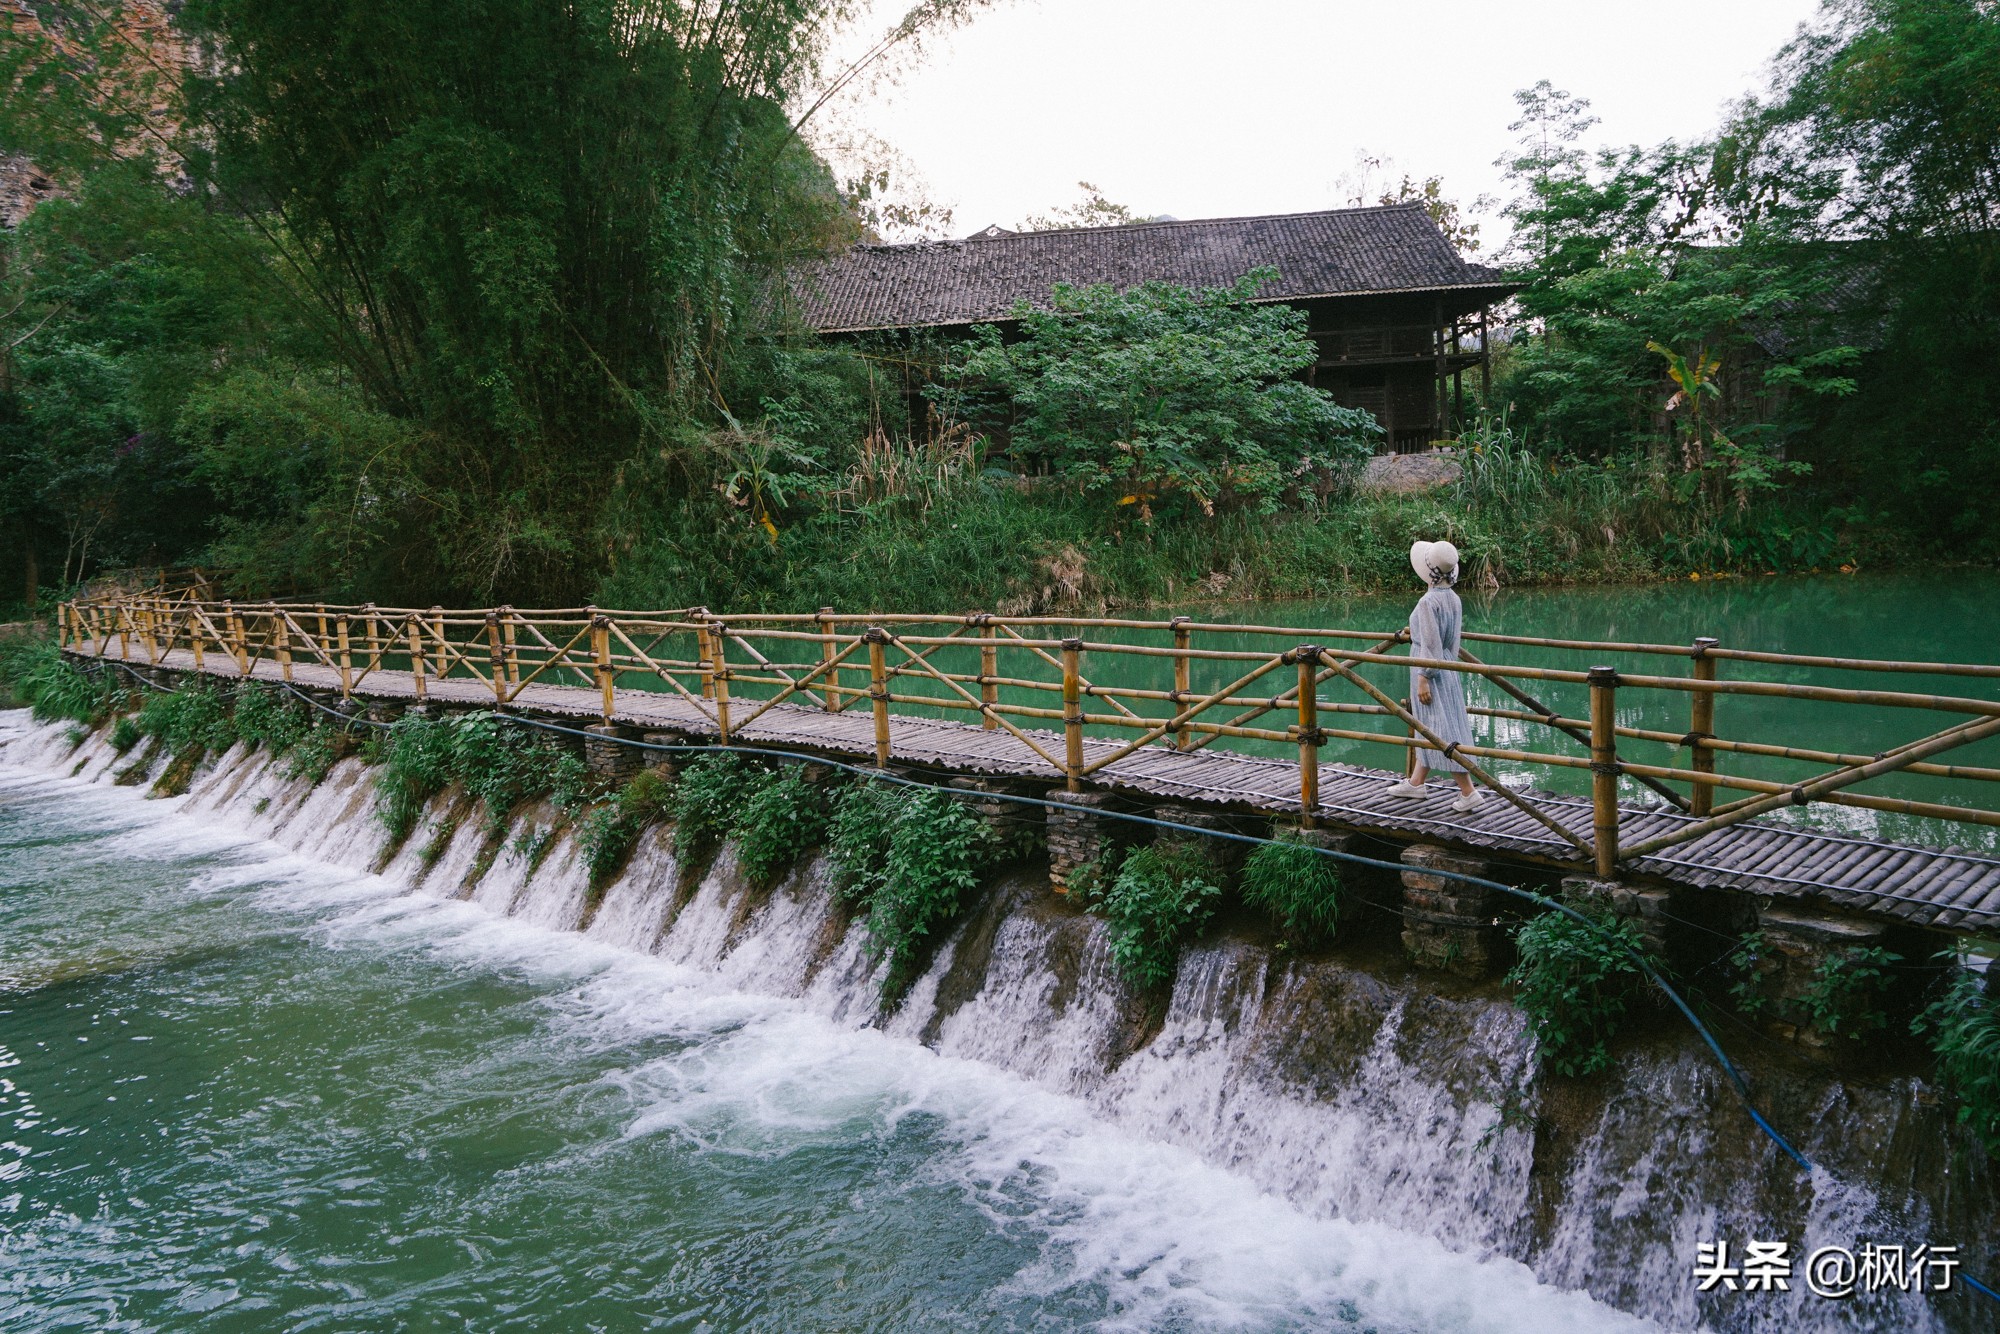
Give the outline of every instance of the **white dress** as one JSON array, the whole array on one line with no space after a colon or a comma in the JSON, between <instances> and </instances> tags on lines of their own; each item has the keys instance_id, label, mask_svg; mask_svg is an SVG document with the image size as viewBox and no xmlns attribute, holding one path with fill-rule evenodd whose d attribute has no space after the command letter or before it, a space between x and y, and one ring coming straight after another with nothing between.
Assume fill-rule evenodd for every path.
<instances>
[{"instance_id":1,"label":"white dress","mask_svg":"<svg viewBox=\"0 0 2000 1334\"><path fill-rule=\"evenodd\" d=\"M1463 674L1440 668L1411 667L1410 711L1424 727L1447 743L1471 745L1473 741L1463 688ZM1426 593L1413 611L1410 621L1411 657L1441 661L1457 661L1464 618L1459 596L1448 586L1435 586ZM1466 772L1464 766L1418 739L1417 762L1428 770L1447 773ZM1429 681L1432 702L1423 704L1419 688L1420 679Z\"/></svg>"}]
</instances>

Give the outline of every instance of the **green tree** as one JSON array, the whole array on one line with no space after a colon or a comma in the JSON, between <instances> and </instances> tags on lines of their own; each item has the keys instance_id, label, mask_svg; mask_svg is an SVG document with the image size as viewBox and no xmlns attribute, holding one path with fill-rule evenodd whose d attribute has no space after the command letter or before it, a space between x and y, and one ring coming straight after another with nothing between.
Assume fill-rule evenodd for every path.
<instances>
[{"instance_id":1,"label":"green tree","mask_svg":"<svg viewBox=\"0 0 2000 1334\"><path fill-rule=\"evenodd\" d=\"M986 325L947 364L934 393L949 411L987 429L1005 432L1017 463L1064 477L1115 507L1130 507L1143 523L1160 510L1209 514L1229 502L1269 511L1289 488L1309 486L1314 477L1364 458L1380 429L1367 413L1338 406L1330 396L1293 378L1317 358L1301 311L1256 302L1258 290L1275 275L1260 269L1229 288L1197 292L1153 282L1122 293L1108 286L1055 288L1048 310L1017 306L1018 338L1011 341Z\"/></svg>"}]
</instances>

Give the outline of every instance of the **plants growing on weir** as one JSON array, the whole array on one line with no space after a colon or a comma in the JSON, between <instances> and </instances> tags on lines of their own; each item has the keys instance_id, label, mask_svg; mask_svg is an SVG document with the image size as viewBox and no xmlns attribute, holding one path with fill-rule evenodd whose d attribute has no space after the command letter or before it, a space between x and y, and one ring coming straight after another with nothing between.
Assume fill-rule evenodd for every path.
<instances>
[{"instance_id":1,"label":"plants growing on weir","mask_svg":"<svg viewBox=\"0 0 2000 1334\"><path fill-rule=\"evenodd\" d=\"M1506 980L1517 988L1516 1003L1528 1014L1537 1038L1537 1059L1544 1069L1563 1076L1582 1077L1602 1071L1612 1064L1608 1043L1621 1026L1645 978L1635 958L1647 955L1646 947L1631 922L1600 906L1582 905L1575 910L1588 920L1582 922L1562 912L1550 911L1522 925L1516 936L1518 959Z\"/></svg>"},{"instance_id":2,"label":"plants growing on weir","mask_svg":"<svg viewBox=\"0 0 2000 1334\"><path fill-rule=\"evenodd\" d=\"M26 638L9 642L0 653L0 684L29 707L38 722L64 719L87 725L95 724L110 710L113 694L108 675L94 681L69 662L50 639Z\"/></svg>"},{"instance_id":3,"label":"plants growing on weir","mask_svg":"<svg viewBox=\"0 0 2000 1334\"><path fill-rule=\"evenodd\" d=\"M1980 1139L1990 1155L2000 1156L2000 1010L1986 977L1967 968L1954 966L1952 978L1942 995L1923 1011L1913 1023L1911 1031L1926 1036L1936 1061L1937 1079L1958 1101L1957 1120Z\"/></svg>"},{"instance_id":4,"label":"plants growing on weir","mask_svg":"<svg viewBox=\"0 0 2000 1334\"><path fill-rule=\"evenodd\" d=\"M1813 1026L1823 1032L1857 1041L1887 1029L1890 1024L1887 1002L1895 981L1892 970L1903 956L1880 947L1864 947L1829 956L1821 962L1802 999Z\"/></svg>"},{"instance_id":5,"label":"plants growing on weir","mask_svg":"<svg viewBox=\"0 0 2000 1334\"><path fill-rule=\"evenodd\" d=\"M644 829L667 813L673 805L673 789L666 779L653 770L645 770L629 781L613 800L589 812L578 827L578 847L587 870L593 892L601 892L603 887L625 864Z\"/></svg>"},{"instance_id":6,"label":"plants growing on weir","mask_svg":"<svg viewBox=\"0 0 2000 1334\"><path fill-rule=\"evenodd\" d=\"M1336 863L1304 843L1302 831L1288 829L1279 831L1276 842L1260 846L1249 858L1240 877L1244 902L1268 914L1288 944L1308 949L1331 942L1340 916L1342 880Z\"/></svg>"},{"instance_id":7,"label":"plants growing on weir","mask_svg":"<svg viewBox=\"0 0 2000 1334\"><path fill-rule=\"evenodd\" d=\"M486 807L489 836L503 832L514 809L525 800L546 795L569 816L580 810L587 796L587 774L581 761L567 751L552 754L530 733L488 710L450 718L433 718L410 714L398 720L386 734L376 734L364 755L378 766L379 814L395 842L408 837L430 799L455 780Z\"/></svg>"},{"instance_id":8,"label":"plants growing on weir","mask_svg":"<svg viewBox=\"0 0 2000 1334\"><path fill-rule=\"evenodd\" d=\"M740 808L758 788L775 779L768 771L754 767L735 754L726 752L699 757L684 768L675 789L670 807L675 826L673 841L674 854L685 863L707 857L733 830Z\"/></svg>"},{"instance_id":9,"label":"plants growing on weir","mask_svg":"<svg viewBox=\"0 0 2000 1334\"><path fill-rule=\"evenodd\" d=\"M1195 847L1175 841L1158 843L1130 852L1102 889L1093 895L1093 905L1104 913L1112 927L1111 955L1121 975L1137 987L1161 989L1173 980L1180 947L1206 926L1218 906L1221 891L1213 864Z\"/></svg>"},{"instance_id":10,"label":"plants growing on weir","mask_svg":"<svg viewBox=\"0 0 2000 1334\"><path fill-rule=\"evenodd\" d=\"M828 827L825 793L794 766L750 793L739 813L735 828L738 840L738 866L750 883L761 888L768 887L805 852L822 841Z\"/></svg>"}]
</instances>

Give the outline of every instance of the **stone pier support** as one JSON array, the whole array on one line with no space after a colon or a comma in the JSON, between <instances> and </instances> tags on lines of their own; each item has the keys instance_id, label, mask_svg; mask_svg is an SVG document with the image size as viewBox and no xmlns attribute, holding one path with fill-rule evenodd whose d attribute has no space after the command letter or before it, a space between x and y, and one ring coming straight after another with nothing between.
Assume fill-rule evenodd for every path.
<instances>
[{"instance_id":1,"label":"stone pier support","mask_svg":"<svg viewBox=\"0 0 2000 1334\"><path fill-rule=\"evenodd\" d=\"M1160 829L1155 832L1155 844L1165 847L1183 848L1204 861L1212 868L1217 886L1227 890L1233 889L1250 850L1250 845L1227 839L1211 837L1206 834ZM1163 805L1150 813L1156 818L1201 829L1235 833L1242 832L1238 821L1226 814L1210 808L1176 805Z\"/></svg>"},{"instance_id":2,"label":"stone pier support","mask_svg":"<svg viewBox=\"0 0 2000 1334\"><path fill-rule=\"evenodd\" d=\"M1051 804L1045 808L1050 880L1057 893L1067 893L1073 877L1112 849L1129 840L1126 823L1105 818L1100 812L1113 805L1112 795L1104 792L1074 793L1054 789L1047 796Z\"/></svg>"},{"instance_id":3,"label":"stone pier support","mask_svg":"<svg viewBox=\"0 0 2000 1334\"><path fill-rule=\"evenodd\" d=\"M1672 959L1675 942L1670 927L1671 890L1659 888L1644 888L1615 881L1606 881L1586 876L1571 876L1560 882L1564 898L1573 902L1590 902L1610 907L1618 916L1631 922L1646 947L1660 960Z\"/></svg>"},{"instance_id":4,"label":"stone pier support","mask_svg":"<svg viewBox=\"0 0 2000 1334\"><path fill-rule=\"evenodd\" d=\"M1757 925L1763 941L1747 981L1754 990L1745 1008L1755 1012L1749 1016L1769 1035L1794 1043L1810 1054L1831 1056L1856 1050L1860 1045L1849 1035L1865 1027L1857 1008L1886 1005L1887 996L1866 987L1851 996L1847 1014L1836 1022L1836 1031L1830 1032L1817 1023L1813 1004L1817 993L1825 997L1822 970L1852 961L1860 951L1883 945L1889 927L1861 920L1793 909L1765 908Z\"/></svg>"},{"instance_id":5,"label":"stone pier support","mask_svg":"<svg viewBox=\"0 0 2000 1334\"><path fill-rule=\"evenodd\" d=\"M964 803L981 821L993 837L1002 857L1009 860L1025 855L1041 843L1046 824L1035 807L1012 801L967 799ZM992 776L960 776L948 780L947 786L957 791L994 797L1005 795L1029 795L1029 791L1017 781ZM1041 789L1035 788L1032 795L1041 796Z\"/></svg>"},{"instance_id":6,"label":"stone pier support","mask_svg":"<svg viewBox=\"0 0 2000 1334\"><path fill-rule=\"evenodd\" d=\"M1510 945L1502 928L1495 923L1494 891L1431 873L1440 870L1493 879L1490 864L1433 845L1417 844L1403 850L1403 945L1418 967L1437 969L1474 979L1490 975L1505 966Z\"/></svg>"},{"instance_id":7,"label":"stone pier support","mask_svg":"<svg viewBox=\"0 0 2000 1334\"><path fill-rule=\"evenodd\" d=\"M633 729L614 724L590 724L581 729L589 735L582 741L586 767L594 777L621 784L636 776L644 766L644 752L630 746L619 744L620 740L636 736Z\"/></svg>"},{"instance_id":8,"label":"stone pier support","mask_svg":"<svg viewBox=\"0 0 2000 1334\"><path fill-rule=\"evenodd\" d=\"M676 779L683 764L695 756L689 751L633 750L642 767L668 781ZM640 733L638 739L650 745L681 746L693 744L687 733L669 730L653 730Z\"/></svg>"}]
</instances>

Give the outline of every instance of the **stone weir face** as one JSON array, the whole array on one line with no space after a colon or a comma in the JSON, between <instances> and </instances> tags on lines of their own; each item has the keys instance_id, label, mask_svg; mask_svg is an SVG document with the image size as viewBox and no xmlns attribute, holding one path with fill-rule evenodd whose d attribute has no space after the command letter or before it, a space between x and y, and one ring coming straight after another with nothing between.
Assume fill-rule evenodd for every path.
<instances>
[{"instance_id":1,"label":"stone weir face","mask_svg":"<svg viewBox=\"0 0 2000 1334\"><path fill-rule=\"evenodd\" d=\"M1859 1076L1787 1058L1755 1067L1760 1108L1816 1166L1808 1177L1756 1130L1710 1057L1687 1036L1664 1026L1620 1048L1614 1071L1593 1081L1542 1078L1524 1016L1494 986L1411 969L1392 949L1320 957L1283 951L1250 931L1226 932L1184 950L1168 997L1136 994L1113 967L1106 924L1053 893L1044 867L1026 864L991 880L898 1006L886 1007L864 927L836 899L825 863L806 861L768 892L747 885L729 845L703 866L680 866L662 829L648 830L621 875L594 893L578 847L546 808L515 812L514 828L497 834L460 791L441 793L404 846L388 847L370 769L351 756L313 785L239 746L197 768L179 802L308 856L382 873L424 895L471 900L494 912L704 969L747 991L793 998L825 1016L998 1067L1088 1103L1098 1115L1140 1134L1185 1147L1314 1214L1393 1224L1469 1254L1516 1257L1553 1285L1575 1288L1667 1327L1751 1331L1838 1329L2000 1330L2000 1307L1964 1289L1939 1299L1888 1289L1842 1301L1814 1296L1797 1272L1788 1292L1699 1291L1692 1271L1703 1242L1785 1241L1798 1259L1816 1247L1870 1242L1956 1244L1966 1269L1989 1279L2000 1270L2000 1194L1991 1162L1954 1128L1941 1100L1915 1076ZM147 784L166 766L55 725L0 730L0 762L93 782Z\"/></svg>"}]
</instances>

